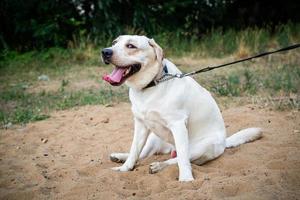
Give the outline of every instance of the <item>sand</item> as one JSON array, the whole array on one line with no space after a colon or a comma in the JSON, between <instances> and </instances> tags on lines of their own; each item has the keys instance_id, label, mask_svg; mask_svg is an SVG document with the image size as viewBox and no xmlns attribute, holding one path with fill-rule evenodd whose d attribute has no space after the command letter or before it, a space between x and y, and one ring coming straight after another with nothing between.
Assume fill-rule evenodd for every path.
<instances>
[{"instance_id":1,"label":"sand","mask_svg":"<svg viewBox=\"0 0 300 200\"><path fill-rule=\"evenodd\" d=\"M127 152L131 144L133 125L129 103L121 103L110 107L100 106L88 106L52 113L51 118L43 121L28 124L24 127L17 127L6 130L0 130L0 199L142 199L261 199L300 199L300 113L296 111L273 111L269 109L263 109L253 105L232 108L222 111L229 135L243 128L250 127L262 127L264 131L264 137L257 141L245 144L237 148L227 149L221 157L202 166L192 165L195 181L187 183L177 182L178 170L176 165L171 166L156 174L148 174L148 167L151 162L164 160L170 158L170 155L156 155L139 162L134 170L130 172L114 172L109 168L120 165L109 160L109 154L113 152Z\"/></svg>"}]
</instances>

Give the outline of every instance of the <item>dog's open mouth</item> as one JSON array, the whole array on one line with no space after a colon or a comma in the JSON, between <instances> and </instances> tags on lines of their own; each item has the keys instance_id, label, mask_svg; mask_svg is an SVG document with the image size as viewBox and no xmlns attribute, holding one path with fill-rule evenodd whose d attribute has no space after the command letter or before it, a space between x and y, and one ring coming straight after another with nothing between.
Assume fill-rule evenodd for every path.
<instances>
[{"instance_id":1,"label":"dog's open mouth","mask_svg":"<svg viewBox=\"0 0 300 200\"><path fill-rule=\"evenodd\" d=\"M116 86L120 85L128 78L140 70L141 66L140 64L132 64L134 65L124 66L116 66L112 73L109 75L105 75L101 78L104 80L110 83L111 85Z\"/></svg>"}]
</instances>

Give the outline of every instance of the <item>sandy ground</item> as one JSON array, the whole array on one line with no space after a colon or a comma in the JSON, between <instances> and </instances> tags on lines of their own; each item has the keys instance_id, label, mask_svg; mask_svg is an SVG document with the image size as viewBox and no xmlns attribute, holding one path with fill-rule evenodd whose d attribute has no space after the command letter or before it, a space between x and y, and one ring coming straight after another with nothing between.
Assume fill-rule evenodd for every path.
<instances>
[{"instance_id":1,"label":"sandy ground","mask_svg":"<svg viewBox=\"0 0 300 200\"><path fill-rule=\"evenodd\" d=\"M196 180L189 183L181 183L176 180L178 176L177 165L171 166L156 174L148 174L148 165L157 160L161 161L170 157L169 155L157 155L139 162L134 171L122 173L113 171L109 168L120 165L109 160L109 154L113 152L127 152L130 146L133 126L130 105L125 102L111 107L99 106L87 106L53 113L50 119L29 124L25 127L6 130L0 130L0 199L121 199L252 199L300 199L300 113L296 111L287 111L283 112L261 109L256 106L250 105L232 108L222 112L229 134L246 127L258 126L264 128L264 137L260 140L231 149L227 149L221 157L202 166L193 165L193 172Z\"/></svg>"}]
</instances>

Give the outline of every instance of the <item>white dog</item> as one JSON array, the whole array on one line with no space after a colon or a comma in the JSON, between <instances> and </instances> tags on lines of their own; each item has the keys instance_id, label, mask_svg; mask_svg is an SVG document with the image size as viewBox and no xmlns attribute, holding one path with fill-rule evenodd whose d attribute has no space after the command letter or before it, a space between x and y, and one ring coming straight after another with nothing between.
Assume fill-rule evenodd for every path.
<instances>
[{"instance_id":1,"label":"white dog","mask_svg":"<svg viewBox=\"0 0 300 200\"><path fill-rule=\"evenodd\" d=\"M198 84L193 78L187 77L180 79L173 79L156 85L155 81L162 77L166 73L172 74L181 73L175 65L168 60L163 58L163 52L161 48L155 41L144 36L128 35L123 35L114 40L112 47L106 48L102 50L102 57L105 63L115 65L114 71L109 75L104 76L103 79L114 85L119 85L124 82L130 87L129 94L130 100L132 104L132 110L134 117L134 135L132 144L129 153L115 153L111 154L111 160L117 162L124 162L123 166L112 168L117 171L128 171L133 169L137 160L158 153L166 154L172 152L172 158L163 162L155 162L150 165L150 173L155 173L170 165L178 163L179 171L179 181L190 181L194 180L191 167L191 162L199 165L216 158L220 156L227 147L234 147L247 142L255 140L261 137L261 132L259 128L251 128L245 129L227 138L223 119L219 109L215 101L209 92Z\"/></svg>"}]
</instances>

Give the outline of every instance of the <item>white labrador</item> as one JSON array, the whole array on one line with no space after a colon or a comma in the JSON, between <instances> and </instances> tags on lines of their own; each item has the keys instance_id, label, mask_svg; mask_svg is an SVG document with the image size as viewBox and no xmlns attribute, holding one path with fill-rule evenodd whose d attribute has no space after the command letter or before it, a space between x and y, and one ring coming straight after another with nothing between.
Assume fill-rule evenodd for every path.
<instances>
[{"instance_id":1,"label":"white labrador","mask_svg":"<svg viewBox=\"0 0 300 200\"><path fill-rule=\"evenodd\" d=\"M179 181L190 181L194 179L192 173L191 162L199 165L216 158L222 154L227 147L234 147L247 142L255 140L261 137L261 132L259 128L251 128L245 129L227 138L223 119L219 109L215 101L209 92L198 84L193 78L187 77L180 79L173 79L148 88L150 82L160 78L167 71L172 74L181 73L175 65L168 60L163 58L163 52L160 46L155 43L155 41L144 36L128 35L124 35L117 38L113 43L112 47L106 48L102 50L102 57L105 63L115 65L114 71L109 75L104 76L103 79L114 85L119 85L124 82L130 87L129 94L130 100L132 104L132 110L134 117L134 135L131 147L129 153L115 153L111 154L111 160L117 162L124 162L123 166L112 168L117 171L128 171L133 169L137 160L158 153L166 154L172 152L172 158L163 162L155 162L150 165L150 173L155 173L167 166L178 163L179 171ZM176 149L177 157L173 154Z\"/></svg>"}]
</instances>

